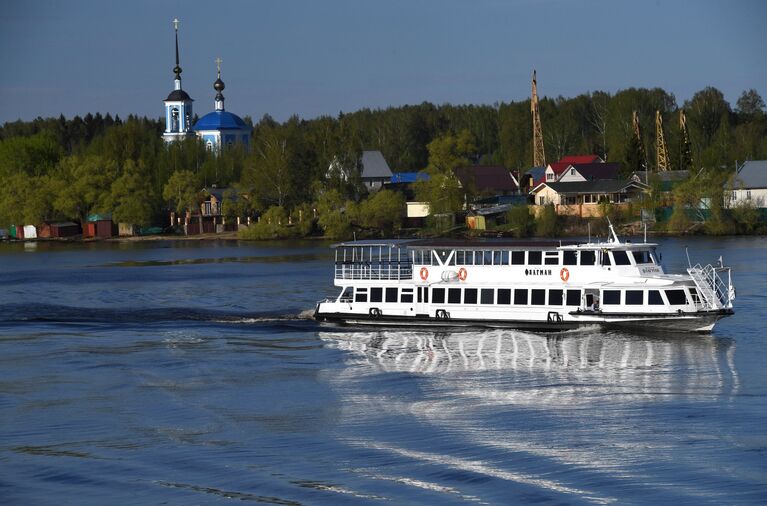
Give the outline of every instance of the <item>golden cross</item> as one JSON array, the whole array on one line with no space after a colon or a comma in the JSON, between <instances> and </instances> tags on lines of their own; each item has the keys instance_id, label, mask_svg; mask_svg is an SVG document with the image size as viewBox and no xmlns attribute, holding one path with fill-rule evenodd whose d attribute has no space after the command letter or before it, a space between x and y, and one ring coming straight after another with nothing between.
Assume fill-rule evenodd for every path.
<instances>
[{"instance_id":1,"label":"golden cross","mask_svg":"<svg viewBox=\"0 0 767 506\"><path fill-rule=\"evenodd\" d=\"M217 65L217 70L220 75L220 66L222 62L221 58L219 57L217 57L215 61Z\"/></svg>"}]
</instances>

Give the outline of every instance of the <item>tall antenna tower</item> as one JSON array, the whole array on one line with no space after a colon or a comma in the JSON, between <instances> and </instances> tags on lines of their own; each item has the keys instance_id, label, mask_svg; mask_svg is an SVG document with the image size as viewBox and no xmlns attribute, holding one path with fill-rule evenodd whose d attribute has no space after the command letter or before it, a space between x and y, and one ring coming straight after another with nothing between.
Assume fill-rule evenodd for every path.
<instances>
[{"instance_id":1,"label":"tall antenna tower","mask_svg":"<svg viewBox=\"0 0 767 506\"><path fill-rule=\"evenodd\" d=\"M640 164L645 171L647 170L647 160L643 142L640 129L639 117L637 112L638 111L634 110L632 116L632 123L634 136L637 144L640 157Z\"/></svg>"},{"instance_id":2,"label":"tall antenna tower","mask_svg":"<svg viewBox=\"0 0 767 506\"><path fill-rule=\"evenodd\" d=\"M685 112L684 109L680 109L679 124L681 134L680 139L681 144L680 155L680 170L688 170L692 168L692 162L691 147L687 128Z\"/></svg>"},{"instance_id":3,"label":"tall antenna tower","mask_svg":"<svg viewBox=\"0 0 767 506\"><path fill-rule=\"evenodd\" d=\"M534 69L532 80L532 88L531 109L533 124L533 164L535 167L546 166L545 154L542 131L539 109L537 91L536 72Z\"/></svg>"},{"instance_id":4,"label":"tall antenna tower","mask_svg":"<svg viewBox=\"0 0 767 506\"><path fill-rule=\"evenodd\" d=\"M656 152L656 168L657 172L669 170L669 164L667 148L663 130L663 123L661 114L659 110L656 110L656 146L655 144Z\"/></svg>"}]
</instances>

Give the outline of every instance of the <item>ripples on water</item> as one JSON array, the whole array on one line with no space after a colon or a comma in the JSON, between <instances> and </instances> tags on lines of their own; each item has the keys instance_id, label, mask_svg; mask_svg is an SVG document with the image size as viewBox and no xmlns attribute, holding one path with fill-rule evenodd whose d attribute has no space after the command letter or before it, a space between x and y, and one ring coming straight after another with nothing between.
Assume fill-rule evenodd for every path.
<instances>
[{"instance_id":1,"label":"ripples on water","mask_svg":"<svg viewBox=\"0 0 767 506\"><path fill-rule=\"evenodd\" d=\"M738 280L740 312L713 336L645 336L588 329L554 335L498 330L452 332L373 330L317 326L309 317L313 302L327 294L329 265L323 248L305 244L268 246L172 245L102 248L91 251L0 251L7 286L0 298L0 498L7 504L198 504L248 502L273 504L416 503L434 504L597 503L759 504L767 500L767 434L762 332L765 310L758 285L765 280L764 268ZM758 250L730 247L743 272L753 267Z\"/></svg>"}]
</instances>

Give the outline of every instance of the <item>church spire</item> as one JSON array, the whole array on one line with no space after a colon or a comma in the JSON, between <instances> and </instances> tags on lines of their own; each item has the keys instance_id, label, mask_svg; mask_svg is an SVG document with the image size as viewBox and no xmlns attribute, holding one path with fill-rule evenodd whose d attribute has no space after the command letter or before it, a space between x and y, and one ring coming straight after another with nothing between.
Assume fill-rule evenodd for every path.
<instances>
[{"instance_id":1,"label":"church spire","mask_svg":"<svg viewBox=\"0 0 767 506\"><path fill-rule=\"evenodd\" d=\"M215 61L217 65L217 78L214 84L214 88L217 92L215 99L215 111L224 111L224 97L222 92L225 88L225 84L221 79L221 65L222 61L220 57L217 57Z\"/></svg>"},{"instance_id":2,"label":"church spire","mask_svg":"<svg viewBox=\"0 0 767 506\"><path fill-rule=\"evenodd\" d=\"M180 91L181 87L181 76L182 70L179 64L179 54L178 33L178 29L180 22L176 17L173 22L175 33L175 66L173 70L175 74L175 89Z\"/></svg>"}]
</instances>

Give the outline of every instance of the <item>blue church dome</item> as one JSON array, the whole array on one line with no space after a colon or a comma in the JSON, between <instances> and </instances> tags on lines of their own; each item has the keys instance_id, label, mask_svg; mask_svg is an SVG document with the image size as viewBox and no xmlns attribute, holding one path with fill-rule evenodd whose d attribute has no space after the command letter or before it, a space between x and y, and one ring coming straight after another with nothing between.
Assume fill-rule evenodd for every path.
<instances>
[{"instance_id":1,"label":"blue church dome","mask_svg":"<svg viewBox=\"0 0 767 506\"><path fill-rule=\"evenodd\" d=\"M208 113L197 121L192 129L196 131L218 130L250 128L240 117L232 113L221 110Z\"/></svg>"}]
</instances>

